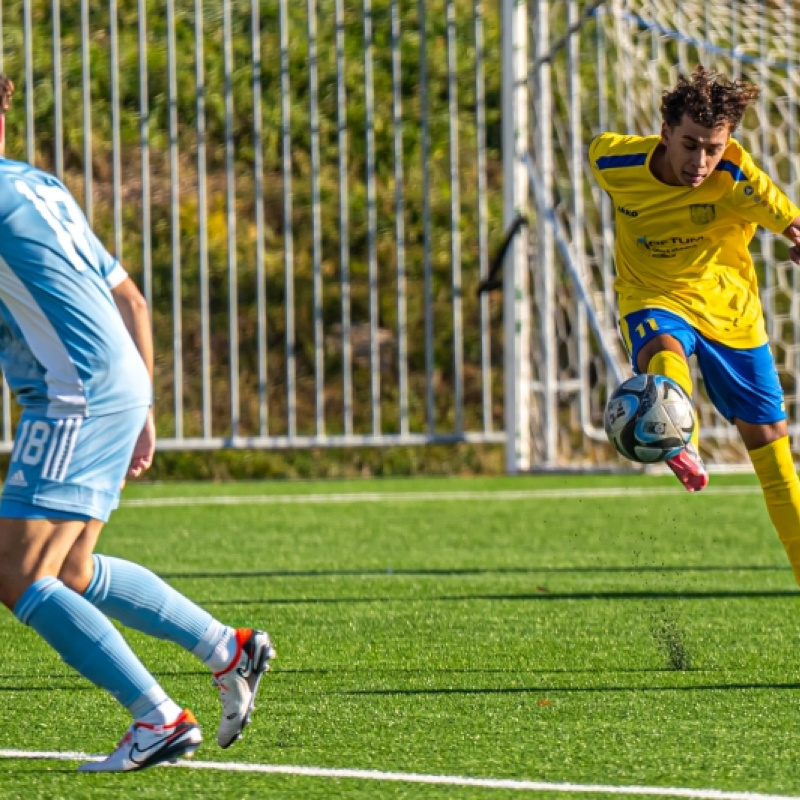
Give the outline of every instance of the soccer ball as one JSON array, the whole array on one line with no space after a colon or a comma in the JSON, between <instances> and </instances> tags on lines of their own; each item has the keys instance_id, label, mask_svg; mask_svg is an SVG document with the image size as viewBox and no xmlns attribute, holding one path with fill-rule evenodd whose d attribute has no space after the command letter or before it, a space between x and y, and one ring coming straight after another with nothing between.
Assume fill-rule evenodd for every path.
<instances>
[{"instance_id":1,"label":"soccer ball","mask_svg":"<svg viewBox=\"0 0 800 800\"><path fill-rule=\"evenodd\" d=\"M695 426L695 417L693 405L688 395L675 381L663 375L646 373L635 376L622 383L613 393L607 403L604 416L604 425L606 434L619 453L630 460L641 463L653 463L665 461L679 454L690 440Z\"/></svg>"}]
</instances>

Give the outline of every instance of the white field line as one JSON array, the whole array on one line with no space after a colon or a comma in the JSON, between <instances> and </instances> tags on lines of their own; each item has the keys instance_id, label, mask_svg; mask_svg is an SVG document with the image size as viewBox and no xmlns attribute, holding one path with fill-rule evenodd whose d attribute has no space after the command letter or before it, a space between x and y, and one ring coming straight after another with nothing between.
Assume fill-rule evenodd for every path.
<instances>
[{"instance_id":1,"label":"white field line","mask_svg":"<svg viewBox=\"0 0 800 800\"><path fill-rule=\"evenodd\" d=\"M573 489L549 489L508 491L502 490L419 492L385 492L271 495L233 495L182 497L156 497L123 500L120 506L127 507L195 506L200 505L260 505L368 503L402 503L438 501L470 501L561 500L581 498L591 499L683 495L683 490L678 486L642 488L620 487ZM707 488L702 495L748 495L761 493L761 486L724 486Z\"/></svg>"},{"instance_id":2,"label":"white field line","mask_svg":"<svg viewBox=\"0 0 800 800\"><path fill-rule=\"evenodd\" d=\"M171 766L202 770L292 775L317 778L345 779L488 788L536 792L541 791L572 793L599 793L613 795L626 795L695 798L699 800L800 800L797 796L790 796L709 789L644 786L616 786L597 784L556 783L524 780L480 778L349 769L320 768L316 767L227 762L208 762L182 760ZM76 761L101 761L106 757L90 755L78 752L44 752L9 750L0 750L0 758Z\"/></svg>"}]
</instances>

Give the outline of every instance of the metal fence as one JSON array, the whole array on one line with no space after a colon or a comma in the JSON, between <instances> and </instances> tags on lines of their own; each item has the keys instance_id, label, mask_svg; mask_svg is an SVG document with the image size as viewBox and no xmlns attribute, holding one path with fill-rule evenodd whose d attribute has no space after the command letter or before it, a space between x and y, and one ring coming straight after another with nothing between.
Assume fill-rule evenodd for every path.
<instances>
[{"instance_id":1,"label":"metal fence","mask_svg":"<svg viewBox=\"0 0 800 800\"><path fill-rule=\"evenodd\" d=\"M204 0L4 0L0 5L2 67L19 89L7 118L8 154L53 171L72 189L101 238L140 284L152 307L157 354L156 394L161 448L181 449L236 447L276 448L503 441L502 301L474 290L488 271L489 240L501 233L499 9L470 0L404 3L398 0L216 1ZM8 450L16 411L4 391L1 449Z\"/></svg>"}]
</instances>

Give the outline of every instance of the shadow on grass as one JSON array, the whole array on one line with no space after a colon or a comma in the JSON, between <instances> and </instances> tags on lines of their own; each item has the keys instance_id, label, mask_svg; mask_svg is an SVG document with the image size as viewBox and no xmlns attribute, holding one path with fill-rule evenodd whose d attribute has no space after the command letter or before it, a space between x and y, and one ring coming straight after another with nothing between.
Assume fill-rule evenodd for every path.
<instances>
[{"instance_id":1,"label":"shadow on grass","mask_svg":"<svg viewBox=\"0 0 800 800\"><path fill-rule=\"evenodd\" d=\"M676 671L670 667L602 668L591 668L577 669L564 667L560 668L539 669L527 667L523 669L517 668L498 669L494 668L445 668L425 669L399 668L393 669L382 666L380 670L381 674L394 674L406 676L418 674L430 677L431 675L456 674L472 675L489 674L512 675L517 677L521 674L555 675L582 674L594 675L603 674L650 674L655 673L672 674ZM281 674L320 675L365 675L365 668L352 668L332 667L311 669L301 668L294 668L275 670ZM718 671L712 668L691 670L698 673Z\"/></svg>"},{"instance_id":2,"label":"shadow on grass","mask_svg":"<svg viewBox=\"0 0 800 800\"><path fill-rule=\"evenodd\" d=\"M208 599L197 602L204 606L339 604L402 603L490 601L522 602L537 601L575 601L674 600L763 599L798 598L800 594L797 589L778 589L774 590L751 590L665 591L661 590L566 592L552 592L545 590L535 593L441 595L369 597L291 598L233 599L220 600Z\"/></svg>"},{"instance_id":3,"label":"shadow on grass","mask_svg":"<svg viewBox=\"0 0 800 800\"><path fill-rule=\"evenodd\" d=\"M65 767L61 768L53 767L42 767L36 768L27 768L23 771L25 776L32 775L45 775L49 776L58 775L81 775L77 771L75 767ZM53 763L53 759L47 756L43 756L38 758L29 757L16 759L7 757L3 760L12 764L16 761L27 764L40 762ZM15 779L19 779L21 773L13 772L13 774L9 768L8 772L13 775ZM73 762L77 764L83 763L79 760Z\"/></svg>"},{"instance_id":4,"label":"shadow on grass","mask_svg":"<svg viewBox=\"0 0 800 800\"><path fill-rule=\"evenodd\" d=\"M475 688L442 688L342 690L329 693L348 696L419 695L431 696L440 695L484 695L521 694L554 695L564 693L664 692L683 692L732 690L736 691L747 690L800 690L800 682L775 683L741 682L739 683L717 683L664 686L641 685L631 686L619 686L611 685L587 687L583 686L572 686L564 687L542 686Z\"/></svg>"},{"instance_id":5,"label":"shadow on grass","mask_svg":"<svg viewBox=\"0 0 800 800\"><path fill-rule=\"evenodd\" d=\"M46 692L57 691L76 692L93 691L97 688L86 682L85 685L70 682L58 683L58 679L38 679L47 683L38 683L30 682L23 685L0 685L0 692ZM19 675L15 676L0 676L0 680L6 680L24 678L26 676ZM75 681L83 680L80 676L76 676Z\"/></svg>"},{"instance_id":6,"label":"shadow on grass","mask_svg":"<svg viewBox=\"0 0 800 800\"><path fill-rule=\"evenodd\" d=\"M785 572L791 569L789 565L698 565L694 566L672 565L657 566L612 566L556 567L538 566L534 567L435 569L353 569L331 570L269 570L247 571L161 572L160 577L168 580L183 579L233 579L295 577L369 577L373 576L454 577L488 575L565 574L608 574L726 572Z\"/></svg>"}]
</instances>

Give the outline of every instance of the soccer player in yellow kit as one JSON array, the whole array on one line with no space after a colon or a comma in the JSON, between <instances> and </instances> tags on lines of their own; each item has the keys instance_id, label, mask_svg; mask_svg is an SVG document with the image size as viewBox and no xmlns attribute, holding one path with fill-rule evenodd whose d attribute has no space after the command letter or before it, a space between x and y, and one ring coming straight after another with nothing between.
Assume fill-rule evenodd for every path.
<instances>
[{"instance_id":1,"label":"soccer player in yellow kit","mask_svg":"<svg viewBox=\"0 0 800 800\"><path fill-rule=\"evenodd\" d=\"M758 86L699 67L662 95L662 125L660 135L638 136L604 133L594 138L589 149L590 166L600 186L609 194L615 206L617 293L621 328L635 372L668 375L692 395L688 357L695 354L709 397L719 412L738 428L762 487L769 514L800 584L800 484L790 449L783 393L769 346L754 266L748 247L758 225L791 240L790 259L800 265L800 211L753 161L747 151L731 137L749 105L759 96ZM703 490L709 481L695 434L690 445L668 464L689 492Z\"/></svg>"}]
</instances>

